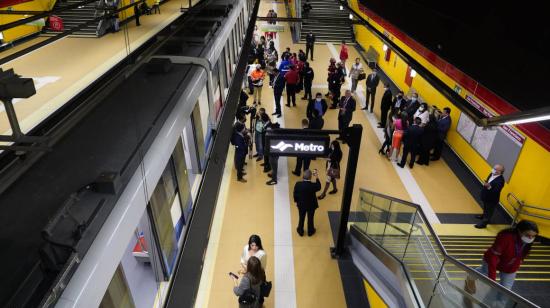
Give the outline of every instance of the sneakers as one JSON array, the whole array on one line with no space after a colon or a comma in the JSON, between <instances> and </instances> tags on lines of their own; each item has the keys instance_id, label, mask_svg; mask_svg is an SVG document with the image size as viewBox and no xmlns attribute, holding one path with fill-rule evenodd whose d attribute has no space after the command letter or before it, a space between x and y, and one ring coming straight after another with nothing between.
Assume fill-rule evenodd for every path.
<instances>
[{"instance_id":1,"label":"sneakers","mask_svg":"<svg viewBox=\"0 0 550 308\"><path fill-rule=\"evenodd\" d=\"M267 181L266 184L269 185L276 185L277 183L277 181L273 180L269 180L271 181Z\"/></svg>"}]
</instances>

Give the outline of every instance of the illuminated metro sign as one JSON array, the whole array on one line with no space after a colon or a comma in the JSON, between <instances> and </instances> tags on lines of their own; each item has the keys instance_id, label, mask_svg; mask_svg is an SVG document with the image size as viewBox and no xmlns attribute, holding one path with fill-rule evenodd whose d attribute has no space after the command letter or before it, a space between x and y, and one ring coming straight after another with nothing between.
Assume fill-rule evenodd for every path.
<instances>
[{"instance_id":1,"label":"illuminated metro sign","mask_svg":"<svg viewBox=\"0 0 550 308\"><path fill-rule=\"evenodd\" d=\"M286 134L282 135L276 134L268 134L266 137L269 150L269 155L282 156L305 156L316 157L328 155L328 149L330 140L329 136L317 135L308 136L306 135L294 135Z\"/></svg>"}]
</instances>

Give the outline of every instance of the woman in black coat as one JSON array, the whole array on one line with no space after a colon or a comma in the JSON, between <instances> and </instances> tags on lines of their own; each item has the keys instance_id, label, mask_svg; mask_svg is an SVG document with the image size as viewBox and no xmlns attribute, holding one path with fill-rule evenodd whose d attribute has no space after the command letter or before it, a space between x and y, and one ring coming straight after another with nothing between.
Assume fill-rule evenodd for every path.
<instances>
[{"instance_id":1,"label":"woman in black coat","mask_svg":"<svg viewBox=\"0 0 550 308\"><path fill-rule=\"evenodd\" d=\"M427 124L424 128L423 133L421 139L421 146L419 158L416 163L422 165L429 165L429 161L430 151L433 149L438 138L438 131L437 122L434 115L430 114L429 118L429 122Z\"/></svg>"}]
</instances>

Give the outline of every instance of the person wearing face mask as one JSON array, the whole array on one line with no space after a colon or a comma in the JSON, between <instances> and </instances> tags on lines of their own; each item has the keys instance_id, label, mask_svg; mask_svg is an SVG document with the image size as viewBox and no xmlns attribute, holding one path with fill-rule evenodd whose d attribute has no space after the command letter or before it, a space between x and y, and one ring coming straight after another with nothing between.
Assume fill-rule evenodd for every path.
<instances>
[{"instance_id":1,"label":"person wearing face mask","mask_svg":"<svg viewBox=\"0 0 550 308\"><path fill-rule=\"evenodd\" d=\"M254 91L253 95L254 99L254 104L259 103L257 104L261 105L261 97L263 85L263 81L265 77L265 73L264 72L261 68L261 64L257 64L255 69L251 72L250 76L254 87Z\"/></svg>"},{"instance_id":2,"label":"person wearing face mask","mask_svg":"<svg viewBox=\"0 0 550 308\"><path fill-rule=\"evenodd\" d=\"M516 274L525 258L527 257L531 249L532 244L539 232L538 227L534 222L526 220L521 220L512 228L506 229L498 233L493 244L484 254L481 266L475 270L495 281L497 271L499 271L500 280L499 283L504 287L511 290L515 280ZM466 281L466 290L471 293L475 293L475 281L472 277L468 277ZM500 292L497 296L497 300L499 300Z\"/></svg>"},{"instance_id":3,"label":"person wearing face mask","mask_svg":"<svg viewBox=\"0 0 550 308\"><path fill-rule=\"evenodd\" d=\"M314 80L314 72L312 68L310 66L309 62L304 62L304 67L301 73L303 77L304 97L301 98L304 99L312 99L312 91L311 93L313 78Z\"/></svg>"},{"instance_id":4,"label":"person wearing face mask","mask_svg":"<svg viewBox=\"0 0 550 308\"><path fill-rule=\"evenodd\" d=\"M381 118L378 127L381 128L385 128L388 117L388 113L390 110L392 106L392 95L389 84L385 82L384 87L384 91L385 89L381 102Z\"/></svg>"},{"instance_id":5,"label":"person wearing face mask","mask_svg":"<svg viewBox=\"0 0 550 308\"><path fill-rule=\"evenodd\" d=\"M428 106L426 103L422 103L418 109L414 114L413 119L420 118L421 122L421 124L419 124L423 127L428 123L429 119L429 115Z\"/></svg>"},{"instance_id":6,"label":"person wearing face mask","mask_svg":"<svg viewBox=\"0 0 550 308\"><path fill-rule=\"evenodd\" d=\"M392 103L392 108L395 110L404 110L407 104L407 102L404 98L404 94L403 91L400 90L395 97Z\"/></svg>"},{"instance_id":7,"label":"person wearing face mask","mask_svg":"<svg viewBox=\"0 0 550 308\"><path fill-rule=\"evenodd\" d=\"M483 187L481 191L481 199L483 203L483 215L477 215L476 218L483 220L474 226L477 228L480 229L486 228L489 223L492 216L496 208L498 207L500 198L500 193L504 186L504 180L503 173L505 169L501 164L496 164L491 171L491 173L483 184Z\"/></svg>"},{"instance_id":8,"label":"person wearing face mask","mask_svg":"<svg viewBox=\"0 0 550 308\"><path fill-rule=\"evenodd\" d=\"M418 99L418 95L417 93L413 93L411 96L411 98L407 105L405 109L405 111L409 116L409 122L413 122L411 121L415 118L413 116L415 115L421 105L419 100Z\"/></svg>"},{"instance_id":9,"label":"person wearing face mask","mask_svg":"<svg viewBox=\"0 0 550 308\"><path fill-rule=\"evenodd\" d=\"M377 73L377 69L373 69L373 72L367 77L366 82L366 96L365 107L361 109L365 110L368 109L369 105L369 97L370 99L370 113L373 113L374 103L376 91L376 89L378 86L380 81L379 77Z\"/></svg>"},{"instance_id":10,"label":"person wearing face mask","mask_svg":"<svg viewBox=\"0 0 550 308\"><path fill-rule=\"evenodd\" d=\"M321 118L326 112L328 108L328 105L325 99L323 98L321 93L316 93L316 95L315 99L309 101L306 110L306 115L309 120L312 120L313 110L317 109Z\"/></svg>"},{"instance_id":11,"label":"person wearing face mask","mask_svg":"<svg viewBox=\"0 0 550 308\"><path fill-rule=\"evenodd\" d=\"M355 99L351 95L351 91L346 89L345 96L340 98L339 104L338 125L338 129L342 132L348 128L351 122L353 114L356 108L356 104ZM337 139L342 140L342 143L346 143L342 133Z\"/></svg>"},{"instance_id":12,"label":"person wearing face mask","mask_svg":"<svg viewBox=\"0 0 550 308\"><path fill-rule=\"evenodd\" d=\"M313 55L315 40L315 36L312 31L308 31L310 32L306 35L306 60L310 54L310 58L312 62L313 60Z\"/></svg>"},{"instance_id":13,"label":"person wearing face mask","mask_svg":"<svg viewBox=\"0 0 550 308\"><path fill-rule=\"evenodd\" d=\"M351 88L352 93L355 93L359 79L361 73L362 75L363 71L363 68L359 58L356 58L354 63L351 67L349 75L352 81Z\"/></svg>"}]
</instances>

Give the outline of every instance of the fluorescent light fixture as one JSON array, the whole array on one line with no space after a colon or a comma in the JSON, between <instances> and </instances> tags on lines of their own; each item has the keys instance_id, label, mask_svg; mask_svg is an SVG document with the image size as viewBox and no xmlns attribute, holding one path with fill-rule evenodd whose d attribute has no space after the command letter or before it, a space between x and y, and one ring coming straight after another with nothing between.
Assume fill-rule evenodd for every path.
<instances>
[{"instance_id":1,"label":"fluorescent light fixture","mask_svg":"<svg viewBox=\"0 0 550 308\"><path fill-rule=\"evenodd\" d=\"M413 68L410 73L410 77L414 77L413 78L417 75L417 73Z\"/></svg>"},{"instance_id":2,"label":"fluorescent light fixture","mask_svg":"<svg viewBox=\"0 0 550 308\"><path fill-rule=\"evenodd\" d=\"M339 7L341 11L343 10L343 6L341 4Z\"/></svg>"},{"instance_id":3,"label":"fluorescent light fixture","mask_svg":"<svg viewBox=\"0 0 550 308\"><path fill-rule=\"evenodd\" d=\"M503 125L514 125L526 123L542 121L546 120L550 120L550 114L546 114L548 115L537 116L529 117L524 119L512 120L504 122Z\"/></svg>"},{"instance_id":4,"label":"fluorescent light fixture","mask_svg":"<svg viewBox=\"0 0 550 308\"><path fill-rule=\"evenodd\" d=\"M384 53L385 52L388 50L388 46L385 44L384 44L382 50L383 48Z\"/></svg>"},{"instance_id":5,"label":"fluorescent light fixture","mask_svg":"<svg viewBox=\"0 0 550 308\"><path fill-rule=\"evenodd\" d=\"M350 13L349 15L349 19L352 20L353 20L353 14Z\"/></svg>"}]
</instances>

